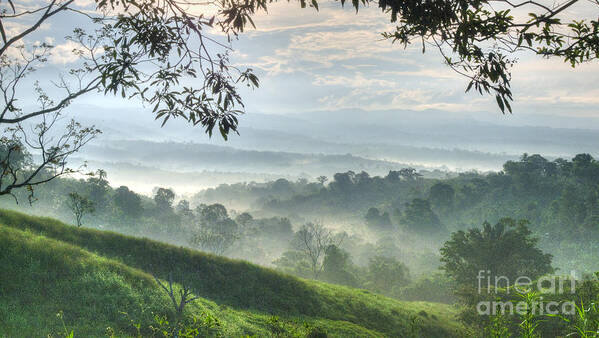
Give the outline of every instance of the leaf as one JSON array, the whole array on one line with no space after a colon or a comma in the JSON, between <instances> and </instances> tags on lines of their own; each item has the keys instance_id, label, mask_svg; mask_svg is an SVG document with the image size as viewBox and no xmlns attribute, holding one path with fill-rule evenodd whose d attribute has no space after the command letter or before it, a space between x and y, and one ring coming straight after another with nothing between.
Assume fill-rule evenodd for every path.
<instances>
[{"instance_id":1,"label":"leaf","mask_svg":"<svg viewBox=\"0 0 599 338\"><path fill-rule=\"evenodd\" d=\"M465 91L466 92L468 92L472 87L474 83L474 81L470 81L470 82Z\"/></svg>"},{"instance_id":2,"label":"leaf","mask_svg":"<svg viewBox=\"0 0 599 338\"><path fill-rule=\"evenodd\" d=\"M504 112L505 114L505 109L503 101L499 94L497 95L496 96L496 100L503 114Z\"/></svg>"}]
</instances>

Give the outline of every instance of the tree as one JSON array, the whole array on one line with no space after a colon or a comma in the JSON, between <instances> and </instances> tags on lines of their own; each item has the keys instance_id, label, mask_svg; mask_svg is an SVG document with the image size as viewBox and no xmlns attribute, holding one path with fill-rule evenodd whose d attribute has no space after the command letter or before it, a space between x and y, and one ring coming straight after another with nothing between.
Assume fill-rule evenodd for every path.
<instances>
[{"instance_id":1,"label":"tree","mask_svg":"<svg viewBox=\"0 0 599 338\"><path fill-rule=\"evenodd\" d=\"M175 196L174 192L170 189L158 188L154 196L154 200L156 204L158 210L163 211L172 211L172 204L174 200Z\"/></svg>"},{"instance_id":2,"label":"tree","mask_svg":"<svg viewBox=\"0 0 599 338\"><path fill-rule=\"evenodd\" d=\"M500 285L505 287L507 282L514 283L518 277L526 277L532 280L545 274L553 272L551 265L552 255L543 253L537 246L538 239L533 237L527 226L528 221L522 220L518 221L505 217L493 226L487 222L483 223L482 229L474 228L467 231L458 231L451 234L451 239L444 244L440 251L441 253L442 268L448 276L457 282L459 286L473 288L477 287L481 272L485 282L481 284L486 288L488 279L494 286L496 276Z\"/></svg>"},{"instance_id":3,"label":"tree","mask_svg":"<svg viewBox=\"0 0 599 338\"><path fill-rule=\"evenodd\" d=\"M263 0L234 1L218 0L199 3L189 0L105 0L86 3L73 0L56 0L16 7L14 0L6 0L0 10L0 97L4 104L0 112L0 125L8 127L2 142L9 155L1 159L2 171L0 195L11 194L13 189L26 187L32 192L32 187L74 170L67 166L67 159L99 133L96 128L82 126L74 121L63 127L56 123L65 108L75 100L91 92L99 92L138 100L151 107L155 117L165 123L170 119L181 118L194 125L201 125L210 136L216 128L225 139L230 132L237 132L238 115L243 112L243 103L237 85L258 86L258 79L250 69L240 69L230 62L231 41L254 23L251 16L261 10L267 11L268 2ZM565 11L586 1L570 0L549 5L534 1L512 2L508 0L480 1L455 0L411 1L381 0L377 4L388 16L394 30L383 32L383 37L406 46L418 40L424 51L428 45L438 50L449 67L470 80L466 89L494 95L501 112L511 111L510 69L521 52L530 52L543 57L557 57L573 66L595 60L599 55L599 23L596 13L590 8L584 11L586 17L569 18ZM33 101L24 98L31 90L24 79L46 64L54 46L31 37L53 20L76 23L82 19L92 25L94 29L86 30L75 26L65 42L73 46L72 52L81 61L72 69L58 76L49 91L36 81L33 87L39 106L33 109L19 103ZM39 150L42 154L41 162L28 161L26 166L16 167L9 154L28 153L27 149ZM201 78L196 87L180 85L186 78ZM356 10L369 5L370 0L356 0L351 3ZM225 37L220 40L208 32L215 29ZM308 4L318 10L318 0L313 0ZM24 128L24 122L34 124L35 128ZM49 131L54 127L62 128L59 133ZM308 2L300 0L300 6L305 8ZM50 138L52 133L63 137Z\"/></svg>"},{"instance_id":4,"label":"tree","mask_svg":"<svg viewBox=\"0 0 599 338\"><path fill-rule=\"evenodd\" d=\"M317 176L317 181L322 185L324 185L328 179L326 176L319 176L318 178Z\"/></svg>"},{"instance_id":5,"label":"tree","mask_svg":"<svg viewBox=\"0 0 599 338\"><path fill-rule=\"evenodd\" d=\"M302 252L294 250L290 250L284 252L281 257L274 261L273 260L273 265L279 270L285 273L292 274L304 278L308 278L313 277L313 271L309 260L307 256Z\"/></svg>"},{"instance_id":6,"label":"tree","mask_svg":"<svg viewBox=\"0 0 599 338\"><path fill-rule=\"evenodd\" d=\"M175 209L175 210L179 215L187 217L191 216L193 213L193 212L190 207L189 201L185 200L181 200L177 205Z\"/></svg>"},{"instance_id":7,"label":"tree","mask_svg":"<svg viewBox=\"0 0 599 338\"><path fill-rule=\"evenodd\" d=\"M229 218L227 210L222 204L217 203L207 206L203 206L200 210L200 223L212 225L217 223L223 221L227 220Z\"/></svg>"},{"instance_id":8,"label":"tree","mask_svg":"<svg viewBox=\"0 0 599 338\"><path fill-rule=\"evenodd\" d=\"M599 163L589 154L577 154L572 160L572 171L575 176L586 181L594 184L599 183Z\"/></svg>"},{"instance_id":9,"label":"tree","mask_svg":"<svg viewBox=\"0 0 599 338\"><path fill-rule=\"evenodd\" d=\"M417 172L416 169L412 168L403 168L399 170L399 171L398 175L406 180L411 181L416 179L422 176L422 175Z\"/></svg>"},{"instance_id":10,"label":"tree","mask_svg":"<svg viewBox=\"0 0 599 338\"><path fill-rule=\"evenodd\" d=\"M296 250L302 252L309 260L313 278L318 278L323 268L323 260L327 247L334 244L339 245L341 240L334 236L333 232L323 226L322 224L310 222L303 225L295 234L292 244Z\"/></svg>"},{"instance_id":11,"label":"tree","mask_svg":"<svg viewBox=\"0 0 599 338\"><path fill-rule=\"evenodd\" d=\"M323 263L322 279L326 281L332 283L352 286L357 287L359 283L354 275L350 271L352 264L350 256L348 252L338 247L337 245L331 244L326 248Z\"/></svg>"},{"instance_id":12,"label":"tree","mask_svg":"<svg viewBox=\"0 0 599 338\"><path fill-rule=\"evenodd\" d=\"M182 225L189 227L190 226L194 223L194 220L195 216L193 212L190 207L190 203L186 200L184 199L180 201L179 201L175 209L176 214L179 216Z\"/></svg>"},{"instance_id":13,"label":"tree","mask_svg":"<svg viewBox=\"0 0 599 338\"><path fill-rule=\"evenodd\" d=\"M401 224L411 231L425 233L438 233L445 229L438 217L431 208L430 203L426 200L415 198L411 203L407 203L403 214L400 220Z\"/></svg>"},{"instance_id":14,"label":"tree","mask_svg":"<svg viewBox=\"0 0 599 338\"><path fill-rule=\"evenodd\" d=\"M390 181L392 182L396 182L400 181L400 171L398 171L390 170L385 178L385 179Z\"/></svg>"},{"instance_id":15,"label":"tree","mask_svg":"<svg viewBox=\"0 0 599 338\"><path fill-rule=\"evenodd\" d=\"M204 224L191 236L190 243L203 250L219 255L223 255L235 242L237 240L238 226L232 219L226 219L214 224Z\"/></svg>"},{"instance_id":16,"label":"tree","mask_svg":"<svg viewBox=\"0 0 599 338\"><path fill-rule=\"evenodd\" d=\"M391 222L389 214L387 212L381 213L378 208L372 207L367 211L366 217L365 215L365 220L368 226L374 229L387 229L391 227Z\"/></svg>"},{"instance_id":17,"label":"tree","mask_svg":"<svg viewBox=\"0 0 599 338\"><path fill-rule=\"evenodd\" d=\"M89 190L89 198L94 204L99 212L103 211L107 208L108 204L108 194L111 189L107 180L107 174L105 170L100 169L96 171L95 175L87 179Z\"/></svg>"},{"instance_id":18,"label":"tree","mask_svg":"<svg viewBox=\"0 0 599 338\"><path fill-rule=\"evenodd\" d=\"M291 193L293 192L293 188L291 182L283 178L280 178L273 182L272 181L271 189L274 193L279 194L286 194Z\"/></svg>"},{"instance_id":19,"label":"tree","mask_svg":"<svg viewBox=\"0 0 599 338\"><path fill-rule=\"evenodd\" d=\"M0 3L0 101L0 126L5 131L0 141L5 156L1 157L0 195L11 194L14 189L25 187L33 194L33 186L44 183L58 176L82 169L67 167L67 159L97 135L100 130L82 126L73 120L65 124L60 122L64 109L74 101L89 93L97 92L134 99L153 108L152 113L165 124L169 119L181 118L194 125L201 125L210 136L216 128L225 139L230 132L237 132L237 115L243 112L243 104L237 88L240 84L252 87L258 86L258 79L250 69L239 69L228 61L232 41L248 24L253 25L250 15L261 9L266 9L265 2L214 1L209 3L211 15L206 15L204 10L197 10L196 3L190 0L160 0L156 1L108 0L88 3L71 0L55 0L22 5L12 0ZM46 25L58 20L65 23L73 22L72 34L62 41L79 61L73 68L56 75L56 80L47 85L39 81L29 81L32 73L46 66L55 47L40 35ZM31 149L40 154L41 160L36 163L29 158L19 166L14 156L28 155ZM197 86L180 86L181 82L187 78L200 78ZM225 38L219 39L206 33L213 28L220 31ZM89 30L74 26L76 22L85 22ZM38 106L32 109L30 102L37 102Z\"/></svg>"},{"instance_id":20,"label":"tree","mask_svg":"<svg viewBox=\"0 0 599 338\"><path fill-rule=\"evenodd\" d=\"M202 206L200 209L199 222L189 242L203 250L211 252L220 255L224 254L235 242L238 238L239 231L239 227L237 223L229 217L226 208L220 204L212 204L214 205Z\"/></svg>"},{"instance_id":21,"label":"tree","mask_svg":"<svg viewBox=\"0 0 599 338\"><path fill-rule=\"evenodd\" d=\"M173 275L170 271L168 278L168 286L161 281L157 276L153 274L154 279L157 284L165 291L171 300L173 307L175 311L175 326L180 321L183 315L184 311L186 305L198 299L199 297L194 295L191 287L185 283L179 282L180 286L178 291L179 297L177 297L177 293L173 287Z\"/></svg>"},{"instance_id":22,"label":"tree","mask_svg":"<svg viewBox=\"0 0 599 338\"><path fill-rule=\"evenodd\" d=\"M488 1L447 0L423 2L419 1L407 2L384 0L377 5L390 15L390 20L395 28L391 31L383 33L384 37L406 46L416 40L422 44L422 52L429 46L438 49L449 67L470 80L466 90L474 89L480 93L493 93L501 111L512 111L509 101L512 100L510 67L516 62L516 55L522 52L530 52L543 57L556 57L568 63L573 67L579 64L597 59L599 55L599 20L596 12L589 7L583 16L570 17L565 11L575 5L583 5L583 1L573 0L550 4L533 1L512 2L508 0ZM354 7L358 8L359 3L354 1ZM593 3L593 9L597 9L597 3ZM371 1L361 0L365 5Z\"/></svg>"},{"instance_id":23,"label":"tree","mask_svg":"<svg viewBox=\"0 0 599 338\"><path fill-rule=\"evenodd\" d=\"M236 222L241 225L245 227L249 225L253 220L253 219L252 215L247 212L242 212L244 213L239 214L235 219Z\"/></svg>"},{"instance_id":24,"label":"tree","mask_svg":"<svg viewBox=\"0 0 599 338\"><path fill-rule=\"evenodd\" d=\"M455 197L455 192L452 186L445 183L439 182L432 186L429 193L429 199L434 207L438 208L445 211L449 210L453 208Z\"/></svg>"},{"instance_id":25,"label":"tree","mask_svg":"<svg viewBox=\"0 0 599 338\"><path fill-rule=\"evenodd\" d=\"M369 259L368 270L368 281L365 286L369 289L379 293L391 296L399 294L399 288L408 284L410 280L408 268L402 263L391 257L376 256Z\"/></svg>"},{"instance_id":26,"label":"tree","mask_svg":"<svg viewBox=\"0 0 599 338\"><path fill-rule=\"evenodd\" d=\"M333 183L332 181L329 185L332 190L338 190L342 192L346 192L347 191L352 187L355 182L354 183L355 174L353 171L349 171L345 173L338 173L334 174L333 179Z\"/></svg>"},{"instance_id":27,"label":"tree","mask_svg":"<svg viewBox=\"0 0 599 338\"><path fill-rule=\"evenodd\" d=\"M266 11L268 2L263 0L235 1L217 0L199 4L190 0L133 1L102 0L87 5L71 0L56 0L29 6L15 6L14 0L9 0L2 4L0 32L2 43L0 47L0 89L5 106L0 113L0 124L13 126L13 132L6 145L19 152L19 139L31 140L21 123L41 116L44 120L29 136L48 135L48 131L61 113L72 101L90 92L98 92L136 99L153 107L153 113L165 123L170 119L182 118L195 125L202 125L210 136L216 127L223 137L237 130L237 115L243 112L243 103L236 87L240 84L256 87L259 81L250 69L240 69L230 62L231 41L249 25L254 26L251 16L261 9ZM565 11L584 2L573 0L548 5L533 1L513 2L506 0L487 1L441 0L432 2L383 0L376 4L388 15L394 29L383 33L383 37L406 46L417 40L422 44L422 52L429 46L438 49L447 65L470 80L466 89L495 95L497 103L502 112L511 111L510 69L520 52L530 52L543 57L558 57L573 66L595 60L599 55L599 24L596 13L585 9L586 17L569 18ZM28 92L23 80L46 63L55 46L29 38L43 29L44 25L58 19L68 22L87 20L95 28L88 31L75 27L66 42L74 45L73 52L81 61L77 67L57 77L56 88L63 93L53 100L38 83L34 86L40 105L38 109L29 109L19 104L20 93ZM46 145L41 148L47 156L41 163L22 170L33 174L17 175L15 182L3 186L0 193L9 194L12 189L44 183L36 179L38 172L48 168L52 174L63 174L65 168L57 165L96 135L95 129L72 125L62 135L78 134L70 148L60 141L57 146ZM201 77L198 87L178 85L187 77ZM351 3L356 10L369 4L369 0L356 0ZM207 33L212 27L226 37L222 41ZM318 1L314 0L309 5L318 10ZM64 15L79 16L65 21ZM301 7L306 7L306 0L300 0ZM512 15L512 10L519 11L518 15Z\"/></svg>"},{"instance_id":28,"label":"tree","mask_svg":"<svg viewBox=\"0 0 599 338\"><path fill-rule=\"evenodd\" d=\"M141 204L141 197L137 194L125 186L120 186L115 190L114 199L114 203L117 208L126 216L131 218L135 218L140 216L143 211L143 208Z\"/></svg>"},{"instance_id":29,"label":"tree","mask_svg":"<svg viewBox=\"0 0 599 338\"><path fill-rule=\"evenodd\" d=\"M82 196L75 192L71 192L68 196L67 205L74 215L76 219L77 226L81 227L83 218L86 214L93 213L95 210L93 202L89 198Z\"/></svg>"}]
</instances>

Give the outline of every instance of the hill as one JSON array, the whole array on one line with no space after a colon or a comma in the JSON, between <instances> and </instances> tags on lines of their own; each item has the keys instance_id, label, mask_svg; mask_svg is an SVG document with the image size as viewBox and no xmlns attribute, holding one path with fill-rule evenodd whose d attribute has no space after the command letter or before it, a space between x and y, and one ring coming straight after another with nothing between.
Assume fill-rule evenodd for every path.
<instances>
[{"instance_id":1,"label":"hill","mask_svg":"<svg viewBox=\"0 0 599 338\"><path fill-rule=\"evenodd\" d=\"M43 336L63 330L62 322L54 314L63 310L67 331L72 329L76 336L104 336L107 327L131 335L136 333L131 323L140 323L142 328L150 326L155 314L171 314L169 299L154 280L154 276L166 281L171 275L175 281L191 287L200 298L185 308L189 316L210 316L218 319L221 324L220 333L225 336L241 336L248 335L269 336L273 331L273 323L279 322L290 328L301 328L304 322L327 331L329 336L356 337L376 336L405 337L412 335L431 337L463 336L462 327L455 321L455 310L447 305L419 302L401 302L365 291L295 278L242 261L236 261L146 239L125 236L115 233L73 227L48 218L33 217L13 212L0 210L0 263L4 270L0 277L0 336Z\"/></svg>"}]
</instances>

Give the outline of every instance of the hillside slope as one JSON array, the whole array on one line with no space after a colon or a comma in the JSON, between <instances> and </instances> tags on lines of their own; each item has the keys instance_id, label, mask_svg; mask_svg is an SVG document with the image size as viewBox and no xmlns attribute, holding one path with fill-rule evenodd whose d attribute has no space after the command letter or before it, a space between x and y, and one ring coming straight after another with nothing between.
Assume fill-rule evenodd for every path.
<instances>
[{"instance_id":1,"label":"hillside slope","mask_svg":"<svg viewBox=\"0 0 599 338\"><path fill-rule=\"evenodd\" d=\"M220 319L224 336L268 335L272 315L277 315L285 324L301 326L304 321L324 329L332 336L375 336L406 337L416 332L418 336L429 337L462 336L462 328L454 319L455 312L450 306L431 303L401 302L365 291L299 279L242 261L231 260L150 240L124 236L116 233L76 228L48 218L39 218L8 211L0 211L0 263L4 270L0 277L0 336L43 336L61 329L63 324L53 315L62 309L67 326L73 328L77 336L102 336L108 326L121 332L133 332L129 318L146 328L152 321L153 314L168 314L171 308L170 301L154 280L153 275L166 280L172 273L175 281L191 286L200 299L186 308L189 315L208 313Z\"/></svg>"}]
</instances>

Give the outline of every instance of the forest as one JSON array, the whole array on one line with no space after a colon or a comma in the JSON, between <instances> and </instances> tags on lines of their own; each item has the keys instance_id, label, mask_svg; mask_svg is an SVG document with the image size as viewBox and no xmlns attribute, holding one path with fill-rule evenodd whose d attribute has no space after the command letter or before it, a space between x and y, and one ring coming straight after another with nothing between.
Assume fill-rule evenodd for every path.
<instances>
[{"instance_id":1,"label":"forest","mask_svg":"<svg viewBox=\"0 0 599 338\"><path fill-rule=\"evenodd\" d=\"M0 0L0 333L0 338L59 337L253 338L400 337L410 338L599 337L599 116L598 111L599 1L566 0L298 1L243 0Z\"/></svg>"},{"instance_id":2,"label":"forest","mask_svg":"<svg viewBox=\"0 0 599 338\"><path fill-rule=\"evenodd\" d=\"M336 174L331 178L321 176L312 181L303 178L293 182L283 178L265 183L224 184L185 197L166 187L156 187L152 196L139 194L124 186L113 188L108 184L107 173L101 170L85 178L58 178L35 189L31 203L15 204L13 198L4 197L2 208L53 217L76 226L148 238L235 259L243 259L288 275L366 290L402 301L422 301L460 306L460 317L467 325L484 330L499 324L488 318L473 316L474 306L482 295L474 291L480 269L490 269L489 281L499 275L513 281L520 276L528 276L532 279L548 276L575 278L580 283L594 280L599 264L596 257L599 234L599 162L588 154L550 161L539 155L523 154L518 161L507 161L500 172L445 172L445 178L428 178L417 170L408 167L390 171L384 176L371 176L367 173L350 171ZM563 328L554 317L549 324L539 324L544 332L555 332L555 326ZM28 192L24 191L17 199L27 200ZM517 329L504 323L507 331ZM495 288L510 287L510 282Z\"/></svg>"}]
</instances>

